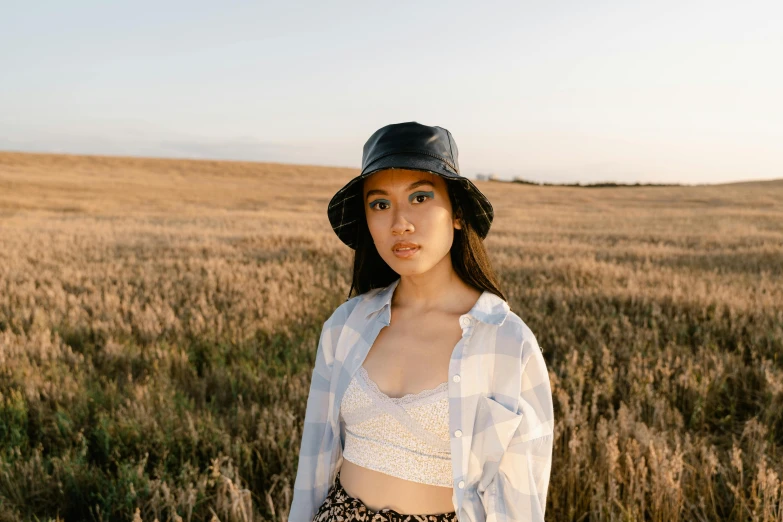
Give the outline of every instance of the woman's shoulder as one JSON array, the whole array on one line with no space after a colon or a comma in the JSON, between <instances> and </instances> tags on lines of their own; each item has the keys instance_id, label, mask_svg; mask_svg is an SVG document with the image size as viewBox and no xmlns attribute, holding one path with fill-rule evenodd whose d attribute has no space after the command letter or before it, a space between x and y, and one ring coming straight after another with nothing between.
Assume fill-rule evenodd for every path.
<instances>
[{"instance_id":1,"label":"woman's shoulder","mask_svg":"<svg viewBox=\"0 0 783 522\"><path fill-rule=\"evenodd\" d=\"M383 290L383 288L375 288L364 293L348 298L336 308L326 322L329 326L344 326L349 323L355 328L361 328L365 322L364 320L365 314L361 312L366 310L373 297Z\"/></svg>"},{"instance_id":2,"label":"woman's shoulder","mask_svg":"<svg viewBox=\"0 0 783 522\"><path fill-rule=\"evenodd\" d=\"M342 304L337 307L333 314L334 320L342 320L344 323L353 314L354 310L361 311L371 300L389 287L384 287L374 288L363 293L346 299Z\"/></svg>"},{"instance_id":3,"label":"woman's shoulder","mask_svg":"<svg viewBox=\"0 0 783 522\"><path fill-rule=\"evenodd\" d=\"M326 322L328 324L334 326L338 324L345 324L355 309L363 299L363 295L358 295L347 299L336 308Z\"/></svg>"},{"instance_id":4,"label":"woman's shoulder","mask_svg":"<svg viewBox=\"0 0 783 522\"><path fill-rule=\"evenodd\" d=\"M535 351L540 354L542 350L535 335L531 329L521 317L513 311L509 311L503 323L498 327L497 338L517 349L520 351L519 355L524 359L530 357Z\"/></svg>"}]
</instances>

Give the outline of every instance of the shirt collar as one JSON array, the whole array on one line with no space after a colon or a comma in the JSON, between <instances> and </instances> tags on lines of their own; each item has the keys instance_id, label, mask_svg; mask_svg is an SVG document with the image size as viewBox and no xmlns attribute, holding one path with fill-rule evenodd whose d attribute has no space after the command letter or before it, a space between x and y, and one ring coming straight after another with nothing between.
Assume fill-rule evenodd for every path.
<instances>
[{"instance_id":1,"label":"shirt collar","mask_svg":"<svg viewBox=\"0 0 783 522\"><path fill-rule=\"evenodd\" d=\"M485 290L471 309L465 314L485 323L499 326L504 322L510 311L510 308L506 301L495 294ZM372 291L367 297L366 319L375 313L383 310L387 324L390 318L390 304L394 291L401 279L398 279L386 287Z\"/></svg>"}]
</instances>

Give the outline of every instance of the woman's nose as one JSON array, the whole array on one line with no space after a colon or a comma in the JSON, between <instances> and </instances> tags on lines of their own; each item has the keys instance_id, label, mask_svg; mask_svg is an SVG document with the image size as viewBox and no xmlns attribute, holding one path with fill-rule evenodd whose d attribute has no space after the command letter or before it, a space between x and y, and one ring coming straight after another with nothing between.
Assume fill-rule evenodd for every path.
<instances>
[{"instance_id":1,"label":"woman's nose","mask_svg":"<svg viewBox=\"0 0 783 522\"><path fill-rule=\"evenodd\" d=\"M393 210L393 231L400 232L412 228L412 225L408 219L405 211L401 209L396 209L398 210Z\"/></svg>"}]
</instances>

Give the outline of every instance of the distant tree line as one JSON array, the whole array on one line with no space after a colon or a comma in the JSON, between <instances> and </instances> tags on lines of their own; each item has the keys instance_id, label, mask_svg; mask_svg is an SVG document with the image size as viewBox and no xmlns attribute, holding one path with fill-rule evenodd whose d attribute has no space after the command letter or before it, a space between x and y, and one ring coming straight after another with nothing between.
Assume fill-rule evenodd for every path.
<instances>
[{"instance_id":1,"label":"distant tree line","mask_svg":"<svg viewBox=\"0 0 783 522\"><path fill-rule=\"evenodd\" d=\"M681 184L642 183L619 183L611 182L589 183L583 184L579 182L575 183L543 183L526 180L519 178L514 178L511 182L531 185L548 186L579 187L591 188L612 187L630 187L653 186L663 187L672 186L681 186Z\"/></svg>"},{"instance_id":2,"label":"distant tree line","mask_svg":"<svg viewBox=\"0 0 783 522\"><path fill-rule=\"evenodd\" d=\"M663 187L676 186L682 186L682 184L638 183L631 184L610 182L590 183L583 184L579 182L575 183L556 183L536 182L523 179L515 176L510 182L530 185L545 186L576 187L594 188L611 187L630 187L653 186ZM475 178L480 181L495 181L507 183L510 181L499 178L495 173L478 173Z\"/></svg>"}]
</instances>

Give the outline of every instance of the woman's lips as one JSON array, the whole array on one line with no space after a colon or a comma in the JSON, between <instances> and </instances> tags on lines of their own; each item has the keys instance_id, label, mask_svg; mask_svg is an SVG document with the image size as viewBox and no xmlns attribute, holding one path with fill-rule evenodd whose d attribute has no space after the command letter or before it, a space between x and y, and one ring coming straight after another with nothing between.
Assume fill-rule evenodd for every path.
<instances>
[{"instance_id":1,"label":"woman's lips","mask_svg":"<svg viewBox=\"0 0 783 522\"><path fill-rule=\"evenodd\" d=\"M410 249L394 250L393 252L395 256L399 257L400 258L409 258L415 255L420 249L420 247L416 247L412 249Z\"/></svg>"}]
</instances>

